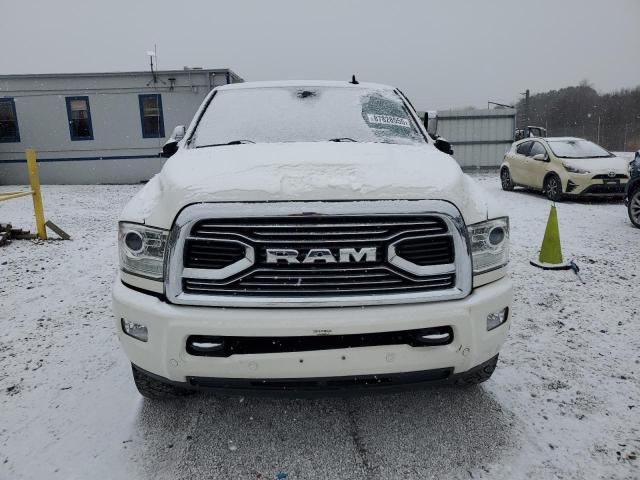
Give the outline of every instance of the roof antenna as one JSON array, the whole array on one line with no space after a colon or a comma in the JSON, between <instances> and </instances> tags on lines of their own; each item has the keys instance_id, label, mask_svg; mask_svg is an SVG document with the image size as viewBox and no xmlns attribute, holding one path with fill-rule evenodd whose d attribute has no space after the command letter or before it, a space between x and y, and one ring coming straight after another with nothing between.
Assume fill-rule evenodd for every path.
<instances>
[{"instance_id":1,"label":"roof antenna","mask_svg":"<svg viewBox=\"0 0 640 480\"><path fill-rule=\"evenodd\" d=\"M356 80L356 79L355 75L352 75L352 79L349 83L356 85L360 83Z\"/></svg>"}]
</instances>

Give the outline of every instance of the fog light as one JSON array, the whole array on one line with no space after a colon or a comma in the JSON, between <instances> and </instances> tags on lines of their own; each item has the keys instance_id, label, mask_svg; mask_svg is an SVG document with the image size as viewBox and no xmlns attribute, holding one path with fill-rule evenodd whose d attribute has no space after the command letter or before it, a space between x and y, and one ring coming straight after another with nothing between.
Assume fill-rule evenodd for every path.
<instances>
[{"instance_id":1,"label":"fog light","mask_svg":"<svg viewBox=\"0 0 640 480\"><path fill-rule=\"evenodd\" d=\"M124 333L143 342L148 342L148 331L146 326L129 321L122 318L121 323Z\"/></svg>"},{"instance_id":2,"label":"fog light","mask_svg":"<svg viewBox=\"0 0 640 480\"><path fill-rule=\"evenodd\" d=\"M487 331L490 331L505 323L508 318L508 307L507 307L498 312L492 313L487 316Z\"/></svg>"}]
</instances>

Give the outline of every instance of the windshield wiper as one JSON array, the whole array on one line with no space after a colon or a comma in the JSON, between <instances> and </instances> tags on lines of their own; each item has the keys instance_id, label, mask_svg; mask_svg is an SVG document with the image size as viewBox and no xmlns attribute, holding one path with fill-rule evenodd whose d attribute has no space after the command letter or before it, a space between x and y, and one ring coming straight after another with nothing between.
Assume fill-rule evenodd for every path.
<instances>
[{"instance_id":1,"label":"windshield wiper","mask_svg":"<svg viewBox=\"0 0 640 480\"><path fill-rule=\"evenodd\" d=\"M338 138L333 138L328 140L328 141L333 142L357 142L357 140L355 140L349 137L336 137Z\"/></svg>"},{"instance_id":2,"label":"windshield wiper","mask_svg":"<svg viewBox=\"0 0 640 480\"><path fill-rule=\"evenodd\" d=\"M195 148L217 147L216 146L236 145L247 144L254 144L256 143L250 140L243 139L241 140L235 140L228 142L224 143L212 144L203 145L199 145Z\"/></svg>"}]
</instances>

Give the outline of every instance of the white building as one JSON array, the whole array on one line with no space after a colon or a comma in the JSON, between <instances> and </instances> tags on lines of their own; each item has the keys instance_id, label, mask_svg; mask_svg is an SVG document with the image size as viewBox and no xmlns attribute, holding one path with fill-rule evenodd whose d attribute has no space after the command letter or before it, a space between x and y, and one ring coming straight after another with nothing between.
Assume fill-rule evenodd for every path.
<instances>
[{"instance_id":1,"label":"white building","mask_svg":"<svg viewBox=\"0 0 640 480\"><path fill-rule=\"evenodd\" d=\"M447 139L451 144L454 151L454 157L463 168L467 169L490 168L497 168L502 163L504 155L514 140L514 135L516 124L516 110L509 108L497 108L495 109L461 110L443 110L436 112L429 112L429 130ZM424 119L424 113L420 114Z\"/></svg>"},{"instance_id":2,"label":"white building","mask_svg":"<svg viewBox=\"0 0 640 480\"><path fill-rule=\"evenodd\" d=\"M185 68L184 70L166 71L52 74L0 75L0 185L28 183L24 152L28 147L37 150L41 183L95 184L100 183L135 183L146 180L159 171L165 160L159 156L162 146L176 125L188 125L207 93L216 86L244 81L230 69Z\"/></svg>"}]
</instances>

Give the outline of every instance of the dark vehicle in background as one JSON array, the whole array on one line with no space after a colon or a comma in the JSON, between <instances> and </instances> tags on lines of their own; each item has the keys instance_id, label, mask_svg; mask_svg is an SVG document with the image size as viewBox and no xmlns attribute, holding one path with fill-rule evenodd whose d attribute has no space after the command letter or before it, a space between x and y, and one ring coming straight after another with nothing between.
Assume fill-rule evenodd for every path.
<instances>
[{"instance_id":1,"label":"dark vehicle in background","mask_svg":"<svg viewBox=\"0 0 640 480\"><path fill-rule=\"evenodd\" d=\"M518 141L525 138L538 137L547 137L547 132L546 128L538 126L528 126L524 128L516 129L514 136L514 141Z\"/></svg>"},{"instance_id":2,"label":"dark vehicle in background","mask_svg":"<svg viewBox=\"0 0 640 480\"><path fill-rule=\"evenodd\" d=\"M630 179L627 185L625 195L625 203L628 209L628 214L631 221L637 228L640 228L640 150L635 153L635 157L629 166Z\"/></svg>"}]
</instances>

